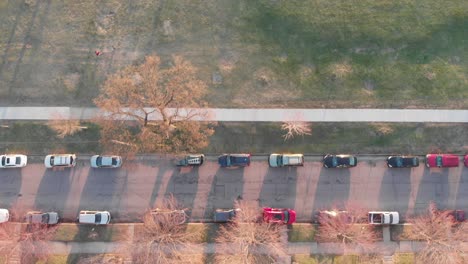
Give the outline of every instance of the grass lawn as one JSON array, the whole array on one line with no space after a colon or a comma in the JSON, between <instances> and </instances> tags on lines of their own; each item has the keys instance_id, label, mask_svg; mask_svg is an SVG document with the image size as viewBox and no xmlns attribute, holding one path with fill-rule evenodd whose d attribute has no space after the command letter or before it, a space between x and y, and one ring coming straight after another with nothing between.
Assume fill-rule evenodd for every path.
<instances>
[{"instance_id":1,"label":"grass lawn","mask_svg":"<svg viewBox=\"0 0 468 264\"><path fill-rule=\"evenodd\" d=\"M203 152L208 153L239 152L261 153L282 152L299 152L313 154L335 153L346 152L357 154L380 153L407 153L423 155L429 152L447 152L463 154L468 150L467 124L408 124L398 123L394 124L384 123L311 123L312 135L300 136L284 142L282 135L285 133L280 129L281 124L264 122L252 123L224 123L220 122L216 128L209 145ZM73 152L80 154L99 153L101 149L98 143L100 138L98 126L90 123L83 123L89 128L63 139L57 138L55 133L45 123L9 122L9 128L0 128L0 138L4 139L0 144L0 151L8 153L20 152L26 154L45 155L57 151Z\"/></svg>"},{"instance_id":2,"label":"grass lawn","mask_svg":"<svg viewBox=\"0 0 468 264\"><path fill-rule=\"evenodd\" d=\"M416 263L415 258L415 254L413 253L395 253L394 258L394 263L397 264L412 264Z\"/></svg>"},{"instance_id":3,"label":"grass lawn","mask_svg":"<svg viewBox=\"0 0 468 264\"><path fill-rule=\"evenodd\" d=\"M101 3L92 0L32 2L0 1L0 103L7 105L91 105L107 75L127 65L138 63L148 54L156 53L167 59L174 54L182 55L198 66L200 77L210 85L209 103L213 106L248 107L276 106L305 107L343 107L347 106L374 107L431 107L466 108L468 104L468 52L466 48L466 36L468 4L465 0L440 1L436 0L372 0L354 1L340 0L256 1L242 0L236 1L226 0L134 1L112 0ZM222 83L212 83L213 76L222 76ZM97 56L93 53L98 49L104 54Z\"/></svg>"},{"instance_id":4,"label":"grass lawn","mask_svg":"<svg viewBox=\"0 0 468 264\"><path fill-rule=\"evenodd\" d=\"M361 263L360 260L359 256L355 255L343 255L339 256L335 255L312 255L314 256L308 255L299 254L297 255L293 255L293 261L299 264L356 264Z\"/></svg>"},{"instance_id":5,"label":"grass lawn","mask_svg":"<svg viewBox=\"0 0 468 264\"><path fill-rule=\"evenodd\" d=\"M130 237L129 226L125 225L118 225L96 226L79 225L69 224L62 224L58 226L58 229L54 236L53 240L57 241L72 242L70 241L82 242L103 241L107 241L111 242L116 241L127 241Z\"/></svg>"},{"instance_id":6,"label":"grass lawn","mask_svg":"<svg viewBox=\"0 0 468 264\"><path fill-rule=\"evenodd\" d=\"M314 237L317 231L317 229L316 225L310 224L293 224L289 230L288 231L288 241L291 242L315 242Z\"/></svg>"}]
</instances>

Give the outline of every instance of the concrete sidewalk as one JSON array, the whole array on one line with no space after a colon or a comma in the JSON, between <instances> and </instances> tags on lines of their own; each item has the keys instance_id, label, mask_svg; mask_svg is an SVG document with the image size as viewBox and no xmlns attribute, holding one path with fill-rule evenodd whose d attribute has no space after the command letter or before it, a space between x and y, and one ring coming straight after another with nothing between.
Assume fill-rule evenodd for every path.
<instances>
[{"instance_id":1,"label":"concrete sidewalk","mask_svg":"<svg viewBox=\"0 0 468 264\"><path fill-rule=\"evenodd\" d=\"M122 253L122 250L126 244L123 242L69 242L49 241L50 249L51 254L98 254L113 253L115 254ZM327 254L332 255L353 254L361 254L365 252L362 249L357 247L349 247L345 249L338 243L295 242L288 242L288 255L301 254ZM412 252L419 252L424 246L425 242L411 241L404 241L396 242L392 241L390 242L377 242L373 248L365 251L368 253L377 253L383 255L392 255L399 252L405 253ZM207 243L203 244L193 244L185 249L181 249L183 253L192 254L212 254L217 252L216 244L212 243Z\"/></svg>"},{"instance_id":2,"label":"concrete sidewalk","mask_svg":"<svg viewBox=\"0 0 468 264\"><path fill-rule=\"evenodd\" d=\"M468 110L417 109L235 109L217 108L195 109L186 108L179 111L181 116L196 113L201 114L193 120L202 121L246 122L276 122L293 121L316 122L414 122L419 123L423 122L446 123L468 123ZM54 107L0 107L0 120L31 120L72 119L89 120L95 118L102 113L96 108ZM153 114L149 116L149 120L159 120L162 118L157 114ZM174 111L174 109L168 109L168 111Z\"/></svg>"}]
</instances>

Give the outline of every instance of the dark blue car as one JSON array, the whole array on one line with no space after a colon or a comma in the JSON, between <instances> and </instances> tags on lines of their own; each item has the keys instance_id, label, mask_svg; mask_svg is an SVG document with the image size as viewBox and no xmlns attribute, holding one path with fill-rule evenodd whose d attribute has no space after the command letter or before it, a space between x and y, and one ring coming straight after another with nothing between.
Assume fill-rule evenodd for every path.
<instances>
[{"instance_id":1,"label":"dark blue car","mask_svg":"<svg viewBox=\"0 0 468 264\"><path fill-rule=\"evenodd\" d=\"M221 167L242 167L249 166L250 164L250 160L251 154L224 154L220 156L219 155L218 162Z\"/></svg>"}]
</instances>

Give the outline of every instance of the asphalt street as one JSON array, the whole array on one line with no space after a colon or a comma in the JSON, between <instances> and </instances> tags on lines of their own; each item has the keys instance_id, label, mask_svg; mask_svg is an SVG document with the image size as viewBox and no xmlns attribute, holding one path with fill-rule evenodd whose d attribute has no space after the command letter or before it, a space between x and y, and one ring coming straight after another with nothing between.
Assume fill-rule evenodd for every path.
<instances>
[{"instance_id":1,"label":"asphalt street","mask_svg":"<svg viewBox=\"0 0 468 264\"><path fill-rule=\"evenodd\" d=\"M139 159L133 162L125 162L121 169L90 169L88 160L79 159L75 168L56 170L46 169L40 159L30 161L26 168L18 169L4 169L0 171L0 205L4 208L15 208L20 216L23 211L34 209L45 211L53 210L58 211L65 220L74 221L79 210L109 210L113 217L114 222L137 221L145 210L160 203L165 196L173 194L188 208L192 221L211 219L214 208L231 208L235 199L258 200L261 206L294 208L297 212L298 221L311 221L315 212L321 209L327 209L347 201L355 203L370 210L396 210L403 216L426 210L429 201L434 201L442 208L463 209L468 211L468 169L461 163L459 168L442 168L428 169L422 163L418 168L408 169L390 169L386 167L385 157L366 160L361 159L357 167L349 169L323 169L321 162L306 158L305 166L296 168L269 168L266 156L256 156L248 168L220 168L213 156L200 167L179 168L174 166L170 158Z\"/></svg>"}]
</instances>

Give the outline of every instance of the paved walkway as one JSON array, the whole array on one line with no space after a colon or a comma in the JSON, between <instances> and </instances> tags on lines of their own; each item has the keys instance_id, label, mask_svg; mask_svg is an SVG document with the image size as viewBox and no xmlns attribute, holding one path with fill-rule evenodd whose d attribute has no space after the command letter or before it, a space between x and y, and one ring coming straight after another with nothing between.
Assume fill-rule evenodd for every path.
<instances>
[{"instance_id":1,"label":"paved walkway","mask_svg":"<svg viewBox=\"0 0 468 264\"><path fill-rule=\"evenodd\" d=\"M205 109L184 109L180 111L181 115L194 112L205 113L196 120L235 122L245 121L270 122L298 121L313 122L414 122L459 123L468 123L468 110L403 109L237 109L215 108L209 108ZM0 107L0 120L39 120L62 119L74 119L89 120L97 117L100 111L96 108L54 107ZM160 120L160 116L153 114L148 118L151 120Z\"/></svg>"},{"instance_id":2,"label":"paved walkway","mask_svg":"<svg viewBox=\"0 0 468 264\"><path fill-rule=\"evenodd\" d=\"M49 241L51 255L52 254L88 254L121 253L125 245L125 242L69 242ZM363 253L362 249L355 247L348 247L345 251L339 243L327 243L305 242L288 242L288 254L292 255L297 254L305 254L309 255L320 254L341 255L345 253L348 254L359 254ZM424 245L424 242L411 241L392 242L379 242L375 243L373 248L367 251L367 253L378 253L382 255L392 255L398 252L417 252L421 250ZM215 243L206 243L204 244L193 244L185 249L181 249L184 253L191 254L203 253L206 254L212 254L217 252Z\"/></svg>"}]
</instances>

